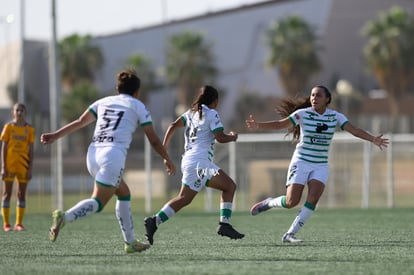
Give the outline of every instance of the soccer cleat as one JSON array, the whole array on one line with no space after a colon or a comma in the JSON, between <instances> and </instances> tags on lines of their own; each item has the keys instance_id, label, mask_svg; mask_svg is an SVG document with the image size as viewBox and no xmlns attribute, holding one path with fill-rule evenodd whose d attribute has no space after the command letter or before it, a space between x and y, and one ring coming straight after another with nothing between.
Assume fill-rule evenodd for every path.
<instances>
[{"instance_id":1,"label":"soccer cleat","mask_svg":"<svg viewBox=\"0 0 414 275\"><path fill-rule=\"evenodd\" d=\"M64 227L65 223L65 214L64 212L59 210L55 210L52 214L53 221L52 226L49 230L49 236L50 240L54 242L57 238L60 230L61 229Z\"/></svg>"},{"instance_id":2,"label":"soccer cleat","mask_svg":"<svg viewBox=\"0 0 414 275\"><path fill-rule=\"evenodd\" d=\"M142 241L136 240L134 242L129 244L125 243L125 245L124 249L126 253L142 252L142 251L146 250L151 246L148 244L140 242Z\"/></svg>"},{"instance_id":3,"label":"soccer cleat","mask_svg":"<svg viewBox=\"0 0 414 275\"><path fill-rule=\"evenodd\" d=\"M17 224L15 225L13 230L16 231L20 231L18 232L25 231L25 227L21 224Z\"/></svg>"},{"instance_id":4,"label":"soccer cleat","mask_svg":"<svg viewBox=\"0 0 414 275\"><path fill-rule=\"evenodd\" d=\"M252 215L254 216L262 212L269 210L271 207L269 206L269 202L273 199L270 197L264 200L259 202L252 206L250 210L251 214Z\"/></svg>"},{"instance_id":5,"label":"soccer cleat","mask_svg":"<svg viewBox=\"0 0 414 275\"><path fill-rule=\"evenodd\" d=\"M3 227L4 232L10 232L12 229L10 225L8 224L4 224Z\"/></svg>"},{"instance_id":6,"label":"soccer cleat","mask_svg":"<svg viewBox=\"0 0 414 275\"><path fill-rule=\"evenodd\" d=\"M217 230L217 234L228 237L231 239L242 239L245 235L237 231L229 224L220 222L218 227Z\"/></svg>"},{"instance_id":7,"label":"soccer cleat","mask_svg":"<svg viewBox=\"0 0 414 275\"><path fill-rule=\"evenodd\" d=\"M296 238L294 234L295 233L285 233L282 238L282 242L285 243L298 243L303 241L301 240Z\"/></svg>"},{"instance_id":8,"label":"soccer cleat","mask_svg":"<svg viewBox=\"0 0 414 275\"><path fill-rule=\"evenodd\" d=\"M156 217L154 216L152 217L146 217L144 220L146 232L145 236L150 244L151 246L153 243L153 237L155 233L157 230Z\"/></svg>"}]
</instances>

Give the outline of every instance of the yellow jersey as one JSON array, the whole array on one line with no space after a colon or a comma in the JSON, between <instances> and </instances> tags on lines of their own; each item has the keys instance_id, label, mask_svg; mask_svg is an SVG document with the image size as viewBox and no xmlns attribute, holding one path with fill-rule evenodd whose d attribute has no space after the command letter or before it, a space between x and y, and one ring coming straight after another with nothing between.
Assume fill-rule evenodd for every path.
<instances>
[{"instance_id":1,"label":"yellow jersey","mask_svg":"<svg viewBox=\"0 0 414 275\"><path fill-rule=\"evenodd\" d=\"M17 168L23 168L28 169L30 160L29 157L29 145L34 143L34 127L27 123L23 126L19 126L12 122L8 122L3 128L0 138L0 140L7 143L6 162L6 169L11 172Z\"/></svg>"}]
</instances>

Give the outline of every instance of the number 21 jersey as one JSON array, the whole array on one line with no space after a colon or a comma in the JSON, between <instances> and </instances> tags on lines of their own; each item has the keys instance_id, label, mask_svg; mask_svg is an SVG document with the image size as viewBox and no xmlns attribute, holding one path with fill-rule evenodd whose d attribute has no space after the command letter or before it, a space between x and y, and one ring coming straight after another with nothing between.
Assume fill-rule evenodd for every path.
<instances>
[{"instance_id":1,"label":"number 21 jersey","mask_svg":"<svg viewBox=\"0 0 414 275\"><path fill-rule=\"evenodd\" d=\"M216 110L208 108L204 103L202 106L202 119L200 119L198 111L194 112L190 110L183 114L181 117L185 125L185 130L184 134L185 140L185 147L184 160L198 160L207 159L211 162L214 156L215 133L213 132L223 130L223 126L220 118Z\"/></svg>"}]
</instances>

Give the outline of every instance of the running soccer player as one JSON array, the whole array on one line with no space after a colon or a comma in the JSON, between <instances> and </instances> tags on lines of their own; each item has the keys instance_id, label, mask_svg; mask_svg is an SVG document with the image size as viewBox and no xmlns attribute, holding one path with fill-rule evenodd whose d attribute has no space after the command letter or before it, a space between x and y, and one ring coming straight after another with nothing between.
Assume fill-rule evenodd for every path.
<instances>
[{"instance_id":1,"label":"running soccer player","mask_svg":"<svg viewBox=\"0 0 414 275\"><path fill-rule=\"evenodd\" d=\"M214 146L215 140L221 143L235 142L238 136L235 132L224 133L224 128L216 108L218 104L218 92L213 86L204 86L199 89L199 93L192 105L191 109L180 116L173 122L169 126L165 134L163 144L167 149L171 139L177 129L184 128L184 136L185 140L184 149L181 165L182 174L181 187L179 194L164 205L156 215L145 218L146 237L150 244L153 244L153 237L159 225L165 222L181 209L191 203L200 190L205 186L213 188L222 191L220 206L220 213L219 224L217 230L217 234L234 239L242 239L244 235L235 230L230 223L230 219L232 214L232 203L236 189L236 185L230 177L212 161L214 154Z\"/></svg>"},{"instance_id":2,"label":"running soccer player","mask_svg":"<svg viewBox=\"0 0 414 275\"><path fill-rule=\"evenodd\" d=\"M125 244L124 249L127 253L140 252L147 249L149 245L135 239L134 229L130 206L130 192L129 188L123 179L127 151L132 140L132 135L135 131L137 126L140 125L155 151L163 158L168 173L175 173L175 168L161 142L153 129L151 115L143 103L139 99L140 80L134 71L120 71L117 80L117 95L105 97L91 104L87 110L76 120L64 126L55 132L51 133L45 133L41 135L41 143L49 144L60 138L72 133L96 121L94 133L87 155L87 167L89 172L95 179L94 189L91 198L83 200L65 212L56 209L52 214L53 222L49 232L50 240L55 241L61 229L68 223L101 211L114 194L117 196L116 207L115 211L121 230Z\"/></svg>"},{"instance_id":3,"label":"running soccer player","mask_svg":"<svg viewBox=\"0 0 414 275\"><path fill-rule=\"evenodd\" d=\"M287 188L286 195L266 199L253 205L251 209L251 214L256 215L272 208L293 208L300 202L305 185L308 185L308 193L305 204L301 209L288 230L282 237L282 242L289 243L302 242L294 236L312 215L328 181L328 151L336 126L359 138L373 143L381 149L387 147L389 140L380 135L374 136L359 128L352 125L344 115L327 107L331 100L331 93L325 86L314 86L309 97L304 100L285 100L278 110L284 119L262 122L257 122L252 115L246 120L247 128L254 130L262 129L267 130L277 130L289 128L288 134L293 133L294 140L298 141L296 148L289 165L286 184Z\"/></svg>"}]
</instances>

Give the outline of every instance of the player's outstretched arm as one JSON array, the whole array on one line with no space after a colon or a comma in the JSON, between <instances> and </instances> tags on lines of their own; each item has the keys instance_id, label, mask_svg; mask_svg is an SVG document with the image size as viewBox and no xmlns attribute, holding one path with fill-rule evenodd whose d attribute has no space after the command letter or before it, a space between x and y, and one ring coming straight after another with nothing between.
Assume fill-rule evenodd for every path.
<instances>
[{"instance_id":1,"label":"player's outstretched arm","mask_svg":"<svg viewBox=\"0 0 414 275\"><path fill-rule=\"evenodd\" d=\"M43 144L49 144L62 137L70 134L88 125L97 119L95 117L89 110L86 110L79 118L66 125L54 132L50 133L44 133L42 134L40 139Z\"/></svg>"},{"instance_id":2,"label":"player's outstretched arm","mask_svg":"<svg viewBox=\"0 0 414 275\"><path fill-rule=\"evenodd\" d=\"M293 125L292 124L292 123L288 117L278 120L269 121L261 122L256 121L256 119L252 116L254 115L250 115L248 119L245 120L246 125L249 130L260 130L258 129L265 130L279 130L287 128Z\"/></svg>"},{"instance_id":3,"label":"player's outstretched arm","mask_svg":"<svg viewBox=\"0 0 414 275\"><path fill-rule=\"evenodd\" d=\"M348 122L344 127L343 129L347 131L356 137L360 138L367 141L374 143L377 146L382 150L387 147L389 143L389 139L387 138L383 138L383 135L374 136L370 134L364 130L355 126Z\"/></svg>"}]
</instances>

